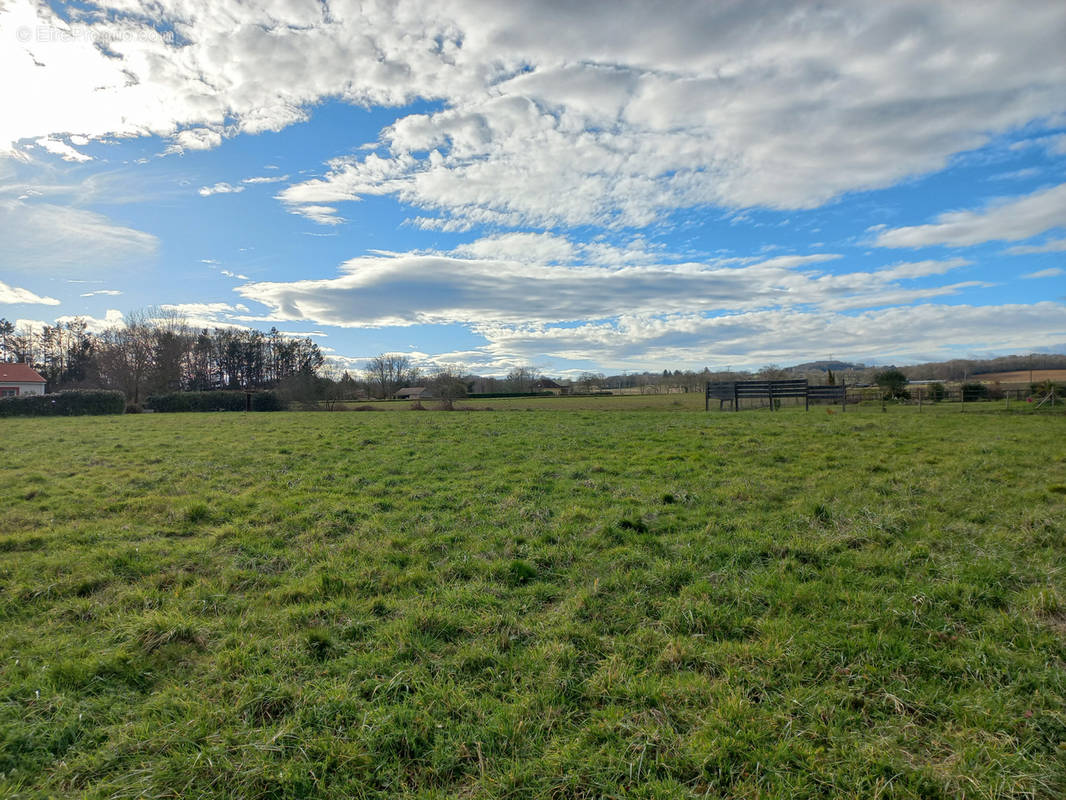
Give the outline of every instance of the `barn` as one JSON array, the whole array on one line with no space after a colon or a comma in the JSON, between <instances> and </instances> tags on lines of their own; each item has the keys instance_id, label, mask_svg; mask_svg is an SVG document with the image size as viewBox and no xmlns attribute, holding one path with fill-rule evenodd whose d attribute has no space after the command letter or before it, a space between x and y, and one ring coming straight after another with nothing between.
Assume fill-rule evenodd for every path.
<instances>
[{"instance_id":1,"label":"barn","mask_svg":"<svg viewBox=\"0 0 1066 800\"><path fill-rule=\"evenodd\" d=\"M0 363L0 397L35 395L41 395L45 393L46 380L26 363Z\"/></svg>"}]
</instances>

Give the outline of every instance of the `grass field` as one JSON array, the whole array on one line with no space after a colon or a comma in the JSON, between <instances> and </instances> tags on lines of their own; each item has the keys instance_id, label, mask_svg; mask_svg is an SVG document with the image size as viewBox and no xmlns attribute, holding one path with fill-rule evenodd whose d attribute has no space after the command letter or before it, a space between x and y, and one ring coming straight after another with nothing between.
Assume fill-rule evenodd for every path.
<instances>
[{"instance_id":1,"label":"grass field","mask_svg":"<svg viewBox=\"0 0 1066 800\"><path fill-rule=\"evenodd\" d=\"M1024 370L1005 372L980 374L973 376L974 380L986 382L997 382L1013 384L1028 384L1033 382L1038 383L1045 381L1061 382L1066 380L1066 370L1058 369L1054 370Z\"/></svg>"},{"instance_id":2,"label":"grass field","mask_svg":"<svg viewBox=\"0 0 1066 800\"><path fill-rule=\"evenodd\" d=\"M1063 414L1012 413L990 403L986 413L911 409L703 414L675 407L556 411L210 414L4 420L0 442L0 797L423 797L1056 798L1066 796L1066 459Z\"/></svg>"}]
</instances>

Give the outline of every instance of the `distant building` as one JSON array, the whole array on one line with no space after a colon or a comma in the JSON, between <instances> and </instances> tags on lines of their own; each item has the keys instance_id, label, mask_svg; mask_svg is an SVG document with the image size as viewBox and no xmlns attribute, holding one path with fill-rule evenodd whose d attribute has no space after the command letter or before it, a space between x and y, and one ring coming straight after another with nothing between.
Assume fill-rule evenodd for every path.
<instances>
[{"instance_id":1,"label":"distant building","mask_svg":"<svg viewBox=\"0 0 1066 800\"><path fill-rule=\"evenodd\" d=\"M0 397L35 395L41 395L45 393L46 380L26 363L1 363L0 368Z\"/></svg>"},{"instance_id":2,"label":"distant building","mask_svg":"<svg viewBox=\"0 0 1066 800\"><path fill-rule=\"evenodd\" d=\"M555 395L568 394L570 387L564 386L549 378L541 378L532 383L532 391L539 392L550 392Z\"/></svg>"},{"instance_id":3,"label":"distant building","mask_svg":"<svg viewBox=\"0 0 1066 800\"><path fill-rule=\"evenodd\" d=\"M431 392L425 387L405 387L398 390L395 394L396 399L416 399L427 398L431 396Z\"/></svg>"}]
</instances>

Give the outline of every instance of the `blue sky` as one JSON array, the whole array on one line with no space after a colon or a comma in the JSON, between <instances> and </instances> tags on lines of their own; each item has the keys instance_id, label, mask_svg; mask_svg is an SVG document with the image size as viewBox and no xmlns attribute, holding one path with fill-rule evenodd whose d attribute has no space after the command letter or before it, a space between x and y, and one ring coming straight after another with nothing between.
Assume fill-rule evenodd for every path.
<instances>
[{"instance_id":1,"label":"blue sky","mask_svg":"<svg viewBox=\"0 0 1066 800\"><path fill-rule=\"evenodd\" d=\"M340 367L355 367L379 352L404 352L426 367L446 363L489 374L531 364L550 374L648 369L750 367L831 357L883 363L1066 349L1066 59L1051 57L1066 39L1066 4L1035 4L1019 15L1016 3L585 3L456 1L343 3L265 2L251 8L231 0L47 4L14 1L0 11L3 116L0 129L0 315L27 327L82 314L97 327L120 324L123 312L152 306L178 311L194 326L238 325L313 335Z\"/></svg>"}]
</instances>

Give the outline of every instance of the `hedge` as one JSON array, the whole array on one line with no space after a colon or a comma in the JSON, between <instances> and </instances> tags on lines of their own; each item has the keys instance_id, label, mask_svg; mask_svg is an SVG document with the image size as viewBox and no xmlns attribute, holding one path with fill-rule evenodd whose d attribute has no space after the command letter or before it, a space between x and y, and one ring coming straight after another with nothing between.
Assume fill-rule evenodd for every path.
<instances>
[{"instance_id":1,"label":"hedge","mask_svg":"<svg viewBox=\"0 0 1066 800\"><path fill-rule=\"evenodd\" d=\"M120 391L106 390L73 390L49 394L20 396L0 398L0 417L17 416L58 416L120 414L124 413L126 405L124 394Z\"/></svg>"},{"instance_id":2,"label":"hedge","mask_svg":"<svg viewBox=\"0 0 1066 800\"><path fill-rule=\"evenodd\" d=\"M246 393L242 391L206 391L202 392L178 392L148 397L147 406L157 412L196 412L219 411L244 411L246 407ZM283 406L276 393L265 391L252 393L251 406L252 411L281 411Z\"/></svg>"},{"instance_id":3,"label":"hedge","mask_svg":"<svg viewBox=\"0 0 1066 800\"><path fill-rule=\"evenodd\" d=\"M480 399L503 398L540 397L544 397L553 396L553 393L549 391L541 391L539 392L514 392L492 393L472 393L465 395L465 399ZM422 399L435 399L427 397Z\"/></svg>"}]
</instances>

